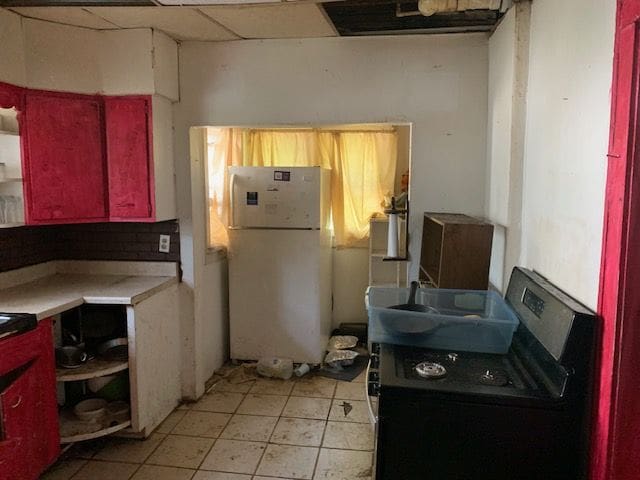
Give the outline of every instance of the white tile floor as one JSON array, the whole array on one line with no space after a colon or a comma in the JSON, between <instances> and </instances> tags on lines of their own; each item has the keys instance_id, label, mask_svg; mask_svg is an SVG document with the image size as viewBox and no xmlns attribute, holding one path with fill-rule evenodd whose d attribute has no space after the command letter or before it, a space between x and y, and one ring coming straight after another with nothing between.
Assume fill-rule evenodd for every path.
<instances>
[{"instance_id":1,"label":"white tile floor","mask_svg":"<svg viewBox=\"0 0 640 480\"><path fill-rule=\"evenodd\" d=\"M310 377L288 381L264 379L238 385L220 382L196 404L179 406L149 438L143 441L112 438L75 446L42 479L49 480L339 480L370 480L372 475L373 445L373 431L368 422L363 374L353 382L340 382L322 377Z\"/></svg>"}]
</instances>

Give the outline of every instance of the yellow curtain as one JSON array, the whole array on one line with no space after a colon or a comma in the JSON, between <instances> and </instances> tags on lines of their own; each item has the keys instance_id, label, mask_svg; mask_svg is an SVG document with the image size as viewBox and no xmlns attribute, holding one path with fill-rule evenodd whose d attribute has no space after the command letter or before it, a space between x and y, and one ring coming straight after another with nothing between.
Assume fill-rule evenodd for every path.
<instances>
[{"instance_id":1,"label":"yellow curtain","mask_svg":"<svg viewBox=\"0 0 640 480\"><path fill-rule=\"evenodd\" d=\"M336 246L364 246L364 241L368 239L370 218L376 214L382 214L384 210L385 198L388 202L393 194L397 156L397 137L396 133L376 132L342 132L334 137L336 144L333 160L332 191L332 213Z\"/></svg>"},{"instance_id":2,"label":"yellow curtain","mask_svg":"<svg viewBox=\"0 0 640 480\"><path fill-rule=\"evenodd\" d=\"M207 128L207 155L206 172L209 215L208 236L209 246L228 246L228 236L226 228L228 224L229 199L227 167L231 165L242 165L243 133L241 129L231 128Z\"/></svg>"},{"instance_id":3,"label":"yellow curtain","mask_svg":"<svg viewBox=\"0 0 640 480\"><path fill-rule=\"evenodd\" d=\"M331 170L332 186L331 210L334 229L335 245L339 247L365 246L369 231L369 220L372 215L383 213L385 203L393 194L397 156L397 134L393 131L325 131L321 129L297 130L267 130L211 129L209 131L209 167L210 233L209 239L212 245L227 245L228 240L226 232L228 199L226 167L230 165L261 166L321 166Z\"/></svg>"}]
</instances>

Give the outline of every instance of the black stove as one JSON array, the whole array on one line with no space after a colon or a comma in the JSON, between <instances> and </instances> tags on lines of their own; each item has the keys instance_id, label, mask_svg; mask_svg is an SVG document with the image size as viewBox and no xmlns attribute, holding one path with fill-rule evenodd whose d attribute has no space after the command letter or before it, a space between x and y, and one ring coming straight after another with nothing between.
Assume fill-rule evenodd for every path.
<instances>
[{"instance_id":1,"label":"black stove","mask_svg":"<svg viewBox=\"0 0 640 480\"><path fill-rule=\"evenodd\" d=\"M369 382L370 395L379 395L376 447L376 480L514 480L574 480L587 478L587 457L596 324L594 314L533 272L516 267L512 274L506 299L521 320L510 349L505 355L431 349L384 344L374 345Z\"/></svg>"}]
</instances>

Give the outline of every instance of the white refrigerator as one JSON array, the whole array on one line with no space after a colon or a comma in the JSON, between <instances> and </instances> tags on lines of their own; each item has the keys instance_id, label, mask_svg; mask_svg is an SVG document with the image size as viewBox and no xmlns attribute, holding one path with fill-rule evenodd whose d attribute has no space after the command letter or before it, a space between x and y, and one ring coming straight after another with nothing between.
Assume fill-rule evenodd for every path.
<instances>
[{"instance_id":1,"label":"white refrigerator","mask_svg":"<svg viewBox=\"0 0 640 480\"><path fill-rule=\"evenodd\" d=\"M229 167L230 196L229 237L230 353L233 360L255 360L267 356L291 358L294 362L321 363L331 329L331 237L329 229L330 171L317 167Z\"/></svg>"}]
</instances>

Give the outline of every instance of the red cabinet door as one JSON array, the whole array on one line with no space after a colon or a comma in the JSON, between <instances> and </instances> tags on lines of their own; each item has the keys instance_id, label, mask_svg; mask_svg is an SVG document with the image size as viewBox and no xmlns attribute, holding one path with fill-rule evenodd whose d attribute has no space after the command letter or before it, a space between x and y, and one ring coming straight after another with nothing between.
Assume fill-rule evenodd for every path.
<instances>
[{"instance_id":1,"label":"red cabinet door","mask_svg":"<svg viewBox=\"0 0 640 480\"><path fill-rule=\"evenodd\" d=\"M105 101L105 112L110 218L114 220L153 220L153 174L151 156L150 97L107 97Z\"/></svg>"},{"instance_id":2,"label":"red cabinet door","mask_svg":"<svg viewBox=\"0 0 640 480\"><path fill-rule=\"evenodd\" d=\"M99 98L81 95L29 92L26 96L23 123L26 131L23 167L25 179L27 223L58 223L100 221L108 218L101 102Z\"/></svg>"},{"instance_id":3,"label":"red cabinet door","mask_svg":"<svg viewBox=\"0 0 640 480\"><path fill-rule=\"evenodd\" d=\"M6 83L0 82L0 108L10 108L14 107L18 110L22 110L22 103L24 92L22 88Z\"/></svg>"},{"instance_id":4,"label":"red cabinet door","mask_svg":"<svg viewBox=\"0 0 640 480\"><path fill-rule=\"evenodd\" d=\"M55 362L53 353L52 320L42 320L36 330L0 341L0 480L35 480L58 456L60 449L55 377Z\"/></svg>"},{"instance_id":5,"label":"red cabinet door","mask_svg":"<svg viewBox=\"0 0 640 480\"><path fill-rule=\"evenodd\" d=\"M37 368L31 362L18 370L18 377L4 392L0 393L0 406L2 417L0 421L2 425L2 439L0 439L0 472L0 479L29 480L37 478L43 468L43 460L40 456L39 436L40 424L37 413L38 388L37 381Z\"/></svg>"}]
</instances>

